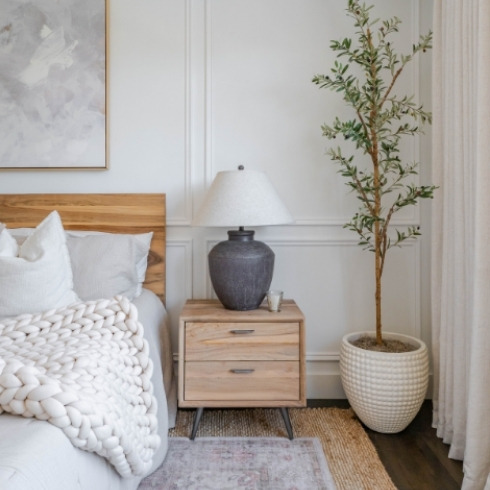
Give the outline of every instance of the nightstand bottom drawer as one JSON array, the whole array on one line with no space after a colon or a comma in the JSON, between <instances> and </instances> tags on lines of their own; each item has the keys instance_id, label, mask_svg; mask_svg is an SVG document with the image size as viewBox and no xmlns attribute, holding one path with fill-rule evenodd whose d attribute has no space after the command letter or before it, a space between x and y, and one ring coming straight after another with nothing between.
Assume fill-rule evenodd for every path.
<instances>
[{"instance_id":1,"label":"nightstand bottom drawer","mask_svg":"<svg viewBox=\"0 0 490 490\"><path fill-rule=\"evenodd\" d=\"M300 369L300 363L296 361L194 361L185 363L185 387L184 400L189 401L245 401L258 400L271 401L276 400L291 401L300 399L299 385Z\"/></svg>"}]
</instances>

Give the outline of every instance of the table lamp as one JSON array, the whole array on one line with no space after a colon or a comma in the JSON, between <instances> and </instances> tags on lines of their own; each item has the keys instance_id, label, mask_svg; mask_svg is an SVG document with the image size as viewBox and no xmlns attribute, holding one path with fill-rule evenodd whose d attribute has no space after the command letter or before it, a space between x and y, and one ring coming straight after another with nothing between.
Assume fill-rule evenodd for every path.
<instances>
[{"instance_id":1,"label":"table lamp","mask_svg":"<svg viewBox=\"0 0 490 490\"><path fill-rule=\"evenodd\" d=\"M225 308L242 311L257 309L263 300L272 280L274 261L274 252L264 243L254 239L254 230L245 230L243 227L285 224L292 222L292 217L280 199L273 186L265 174L259 171L246 170L240 165L237 170L219 172L206 195L203 204L192 223L195 226L224 227L236 227L237 229L228 231L228 240L220 242L209 252L208 259L210 277L215 293Z\"/></svg>"}]
</instances>

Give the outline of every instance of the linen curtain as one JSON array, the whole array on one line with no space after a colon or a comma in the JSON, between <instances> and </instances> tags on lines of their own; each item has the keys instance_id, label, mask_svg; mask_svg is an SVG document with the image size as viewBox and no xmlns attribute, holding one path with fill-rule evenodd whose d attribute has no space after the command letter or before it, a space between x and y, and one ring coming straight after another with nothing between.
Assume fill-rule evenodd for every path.
<instances>
[{"instance_id":1,"label":"linen curtain","mask_svg":"<svg viewBox=\"0 0 490 490\"><path fill-rule=\"evenodd\" d=\"M432 336L434 367L433 422L439 436L450 445L449 457L463 460L464 478L462 489L467 490L490 490L490 0L434 0L433 99L433 183L440 186L433 203L432 230Z\"/></svg>"}]
</instances>

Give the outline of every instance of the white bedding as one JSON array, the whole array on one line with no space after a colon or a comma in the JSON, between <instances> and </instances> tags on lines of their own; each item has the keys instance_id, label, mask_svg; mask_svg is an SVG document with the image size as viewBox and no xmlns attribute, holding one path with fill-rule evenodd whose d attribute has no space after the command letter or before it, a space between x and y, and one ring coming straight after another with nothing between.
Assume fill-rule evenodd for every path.
<instances>
[{"instance_id":1,"label":"white bedding","mask_svg":"<svg viewBox=\"0 0 490 490\"><path fill-rule=\"evenodd\" d=\"M2 413L0 417L0 489L17 490L87 490L136 489L143 476L131 478L121 478L110 464L100 456L75 448L61 430L46 422ZM139 319L145 330L145 335L150 347L150 356L154 364L153 382L154 392L158 405L158 432L161 438L161 444L147 473L154 471L163 461L168 448L167 433L169 425L174 423L176 408L175 381L172 375L172 359L170 346L166 312L158 298L151 291L144 290L142 295L133 301L138 309ZM162 370L158 369L162 364Z\"/></svg>"}]
</instances>

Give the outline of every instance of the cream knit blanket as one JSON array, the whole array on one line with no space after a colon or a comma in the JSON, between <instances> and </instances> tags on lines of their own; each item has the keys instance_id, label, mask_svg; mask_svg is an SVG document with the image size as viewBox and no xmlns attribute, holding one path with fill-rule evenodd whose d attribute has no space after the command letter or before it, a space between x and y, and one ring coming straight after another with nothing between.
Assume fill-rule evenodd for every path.
<instances>
[{"instance_id":1,"label":"cream knit blanket","mask_svg":"<svg viewBox=\"0 0 490 490\"><path fill-rule=\"evenodd\" d=\"M137 318L137 308L126 298L119 296L114 298L80 303L34 315L26 314L0 322L0 413L6 412L47 421L63 430L73 445L87 451L94 452L107 459L123 477L142 474L150 468L153 456L161 441L157 433L156 402L151 381L152 366L147 342L143 337L143 329Z\"/></svg>"}]
</instances>

